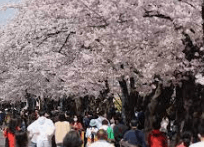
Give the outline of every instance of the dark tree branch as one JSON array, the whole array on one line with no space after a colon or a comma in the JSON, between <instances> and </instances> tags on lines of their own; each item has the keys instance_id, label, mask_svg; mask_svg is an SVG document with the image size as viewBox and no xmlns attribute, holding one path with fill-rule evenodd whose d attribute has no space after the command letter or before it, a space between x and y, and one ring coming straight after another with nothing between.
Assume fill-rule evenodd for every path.
<instances>
[{"instance_id":1,"label":"dark tree branch","mask_svg":"<svg viewBox=\"0 0 204 147\"><path fill-rule=\"evenodd\" d=\"M123 14L121 13L119 16L119 20L118 18L117 23L122 23L129 22L127 20L123 20L122 18Z\"/></svg>"},{"instance_id":2,"label":"dark tree branch","mask_svg":"<svg viewBox=\"0 0 204 147\"><path fill-rule=\"evenodd\" d=\"M47 78L45 78L46 82L50 82L51 81Z\"/></svg>"},{"instance_id":3,"label":"dark tree branch","mask_svg":"<svg viewBox=\"0 0 204 147\"><path fill-rule=\"evenodd\" d=\"M67 56L67 54L57 51L53 51L51 52L62 54L60 55Z\"/></svg>"},{"instance_id":4,"label":"dark tree branch","mask_svg":"<svg viewBox=\"0 0 204 147\"><path fill-rule=\"evenodd\" d=\"M5 70L0 73L1 74L2 74L8 71Z\"/></svg>"},{"instance_id":5,"label":"dark tree branch","mask_svg":"<svg viewBox=\"0 0 204 147\"><path fill-rule=\"evenodd\" d=\"M175 29L176 30L184 30L184 27L175 23L173 19L169 16L168 16L161 14L157 11L149 11L145 9L144 8L145 12L146 13L142 16L144 17L155 17L163 19L170 20L172 22Z\"/></svg>"},{"instance_id":6,"label":"dark tree branch","mask_svg":"<svg viewBox=\"0 0 204 147\"><path fill-rule=\"evenodd\" d=\"M51 36L60 34L61 33L68 32L64 30L65 31L55 31L57 32L47 34L47 36Z\"/></svg>"},{"instance_id":7,"label":"dark tree branch","mask_svg":"<svg viewBox=\"0 0 204 147\"><path fill-rule=\"evenodd\" d=\"M120 101L122 101L122 98L120 94L118 93L117 92L118 97L119 95Z\"/></svg>"},{"instance_id":8,"label":"dark tree branch","mask_svg":"<svg viewBox=\"0 0 204 147\"><path fill-rule=\"evenodd\" d=\"M122 91L123 95L126 99L126 102L129 95L128 91L127 84L124 78L122 78L122 79L118 81Z\"/></svg>"},{"instance_id":9,"label":"dark tree branch","mask_svg":"<svg viewBox=\"0 0 204 147\"><path fill-rule=\"evenodd\" d=\"M106 93L109 93L110 91L110 87L108 81L109 80L105 80Z\"/></svg>"},{"instance_id":10,"label":"dark tree branch","mask_svg":"<svg viewBox=\"0 0 204 147\"><path fill-rule=\"evenodd\" d=\"M100 44L100 45L104 46L103 42L102 44L100 40L101 39L96 39L94 40Z\"/></svg>"},{"instance_id":11,"label":"dark tree branch","mask_svg":"<svg viewBox=\"0 0 204 147\"><path fill-rule=\"evenodd\" d=\"M61 52L63 48L67 42L71 34L76 34L76 32L70 32L67 36L63 44L59 50L58 52L61 53Z\"/></svg>"},{"instance_id":12,"label":"dark tree branch","mask_svg":"<svg viewBox=\"0 0 204 147\"><path fill-rule=\"evenodd\" d=\"M80 46L82 47L81 48L89 50L89 49L92 50L90 46L85 46L84 44Z\"/></svg>"},{"instance_id":13,"label":"dark tree branch","mask_svg":"<svg viewBox=\"0 0 204 147\"><path fill-rule=\"evenodd\" d=\"M190 61L195 58L195 52L199 52L199 47L196 45L194 45L192 40L190 36L190 35L183 31L182 34L182 35L185 37L182 41L185 46L185 50L184 48L183 53L185 53L186 57L187 60Z\"/></svg>"},{"instance_id":14,"label":"dark tree branch","mask_svg":"<svg viewBox=\"0 0 204 147\"><path fill-rule=\"evenodd\" d=\"M157 17L162 19L170 20L170 21L173 21L173 19L170 16L167 16L159 13L157 10L156 13L152 11L147 11L147 10L145 10L145 14L143 15L143 17ZM152 12L153 12L153 13ZM152 13L152 14L151 13Z\"/></svg>"},{"instance_id":15,"label":"dark tree branch","mask_svg":"<svg viewBox=\"0 0 204 147\"><path fill-rule=\"evenodd\" d=\"M134 77L131 77L130 80L130 85L131 91L134 90L135 90L135 82Z\"/></svg>"},{"instance_id":16,"label":"dark tree branch","mask_svg":"<svg viewBox=\"0 0 204 147\"><path fill-rule=\"evenodd\" d=\"M57 31L53 33L48 33L46 36L37 46L38 47L49 38L53 36L57 35L64 32L68 32L66 31Z\"/></svg>"},{"instance_id":17,"label":"dark tree branch","mask_svg":"<svg viewBox=\"0 0 204 147\"><path fill-rule=\"evenodd\" d=\"M94 10L89 7L81 0L79 0L84 6L98 16L102 19L105 24L103 25L89 26L90 27L104 28L109 25L104 17L102 16Z\"/></svg>"},{"instance_id":18,"label":"dark tree branch","mask_svg":"<svg viewBox=\"0 0 204 147\"><path fill-rule=\"evenodd\" d=\"M153 96L152 95L151 101L154 101L158 99L162 92L163 87L162 83L158 83L157 87Z\"/></svg>"},{"instance_id":19,"label":"dark tree branch","mask_svg":"<svg viewBox=\"0 0 204 147\"><path fill-rule=\"evenodd\" d=\"M204 45L204 0L202 2L202 23L203 35L203 47Z\"/></svg>"},{"instance_id":20,"label":"dark tree branch","mask_svg":"<svg viewBox=\"0 0 204 147\"><path fill-rule=\"evenodd\" d=\"M47 37L46 37L36 46L38 47L49 38Z\"/></svg>"},{"instance_id":21,"label":"dark tree branch","mask_svg":"<svg viewBox=\"0 0 204 147\"><path fill-rule=\"evenodd\" d=\"M107 59L107 62L110 63L111 67L112 65L113 70L117 71L117 69L111 59Z\"/></svg>"},{"instance_id":22,"label":"dark tree branch","mask_svg":"<svg viewBox=\"0 0 204 147\"><path fill-rule=\"evenodd\" d=\"M196 9L196 7L190 3L185 1L179 0L177 0L184 3Z\"/></svg>"},{"instance_id":23,"label":"dark tree branch","mask_svg":"<svg viewBox=\"0 0 204 147\"><path fill-rule=\"evenodd\" d=\"M79 0L83 5L95 14L102 18L104 16L102 16L98 13L89 7L81 0Z\"/></svg>"},{"instance_id":24,"label":"dark tree branch","mask_svg":"<svg viewBox=\"0 0 204 147\"><path fill-rule=\"evenodd\" d=\"M60 82L67 82L61 78L59 78Z\"/></svg>"},{"instance_id":25,"label":"dark tree branch","mask_svg":"<svg viewBox=\"0 0 204 147\"><path fill-rule=\"evenodd\" d=\"M105 24L97 25L88 26L88 27L99 28L105 28L110 24L106 23Z\"/></svg>"}]
</instances>

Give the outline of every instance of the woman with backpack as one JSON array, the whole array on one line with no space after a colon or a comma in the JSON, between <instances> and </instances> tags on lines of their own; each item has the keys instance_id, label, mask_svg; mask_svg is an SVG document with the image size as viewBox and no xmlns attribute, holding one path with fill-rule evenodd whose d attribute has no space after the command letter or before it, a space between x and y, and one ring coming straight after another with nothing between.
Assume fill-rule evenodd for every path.
<instances>
[{"instance_id":1,"label":"woman with backpack","mask_svg":"<svg viewBox=\"0 0 204 147\"><path fill-rule=\"evenodd\" d=\"M97 126L96 128L97 124L95 119L91 119L90 124L89 122L89 126L86 131L85 137L87 138L87 142L86 147L90 146L91 144L92 143L96 141L97 141L96 133L97 133L98 129Z\"/></svg>"}]
</instances>

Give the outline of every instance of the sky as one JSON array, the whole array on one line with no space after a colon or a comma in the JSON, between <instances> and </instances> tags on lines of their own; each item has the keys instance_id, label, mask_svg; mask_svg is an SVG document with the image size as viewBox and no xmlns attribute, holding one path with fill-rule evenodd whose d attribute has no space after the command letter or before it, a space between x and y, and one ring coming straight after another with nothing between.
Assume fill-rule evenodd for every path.
<instances>
[{"instance_id":1,"label":"sky","mask_svg":"<svg viewBox=\"0 0 204 147\"><path fill-rule=\"evenodd\" d=\"M2 11L1 8L1 6L10 2L15 3L22 1L20 0L0 0L0 25L6 25L6 24L10 18L11 19L17 12L17 10L13 9L7 9L6 11Z\"/></svg>"}]
</instances>

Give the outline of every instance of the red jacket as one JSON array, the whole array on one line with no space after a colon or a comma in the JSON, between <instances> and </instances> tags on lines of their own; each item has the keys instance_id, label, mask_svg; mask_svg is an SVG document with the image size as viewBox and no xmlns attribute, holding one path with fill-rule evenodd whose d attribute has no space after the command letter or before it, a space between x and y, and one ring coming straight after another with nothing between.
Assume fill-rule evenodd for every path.
<instances>
[{"instance_id":1,"label":"red jacket","mask_svg":"<svg viewBox=\"0 0 204 147\"><path fill-rule=\"evenodd\" d=\"M78 131L82 131L83 129L82 124L79 122L75 122L71 124L72 128Z\"/></svg>"},{"instance_id":2,"label":"red jacket","mask_svg":"<svg viewBox=\"0 0 204 147\"><path fill-rule=\"evenodd\" d=\"M9 147L15 147L15 138L14 134L10 132L7 130L5 130L4 133L4 137L7 138L8 138L9 143Z\"/></svg>"},{"instance_id":3,"label":"red jacket","mask_svg":"<svg viewBox=\"0 0 204 147\"><path fill-rule=\"evenodd\" d=\"M7 128L6 130L4 130L3 134L5 138L8 138L9 143L9 147L15 147L15 135L9 131L8 130ZM18 128L17 126L16 130L20 130L19 126Z\"/></svg>"},{"instance_id":4,"label":"red jacket","mask_svg":"<svg viewBox=\"0 0 204 147\"><path fill-rule=\"evenodd\" d=\"M150 132L148 136L148 141L149 147L166 147L168 146L167 139L166 135L162 132L158 130L154 130Z\"/></svg>"}]
</instances>

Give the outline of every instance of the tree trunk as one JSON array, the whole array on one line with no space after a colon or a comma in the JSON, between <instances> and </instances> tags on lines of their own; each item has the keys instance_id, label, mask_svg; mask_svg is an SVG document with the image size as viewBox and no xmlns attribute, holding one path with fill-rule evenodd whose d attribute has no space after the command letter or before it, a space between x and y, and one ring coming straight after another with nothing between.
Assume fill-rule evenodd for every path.
<instances>
[{"instance_id":1,"label":"tree trunk","mask_svg":"<svg viewBox=\"0 0 204 147\"><path fill-rule=\"evenodd\" d=\"M154 128L152 126L153 122L153 118L154 118L156 114L156 110L158 105L158 99L161 94L162 86L159 82L158 85L158 86L153 96L152 96L150 101L146 109L145 114L145 135L147 140L148 133Z\"/></svg>"},{"instance_id":2,"label":"tree trunk","mask_svg":"<svg viewBox=\"0 0 204 147\"><path fill-rule=\"evenodd\" d=\"M124 78L123 78L119 80L119 82L122 92L122 117L125 124L127 125L128 123L126 117L127 119L126 115L127 116L128 101L129 95L128 91L127 84Z\"/></svg>"},{"instance_id":3,"label":"tree trunk","mask_svg":"<svg viewBox=\"0 0 204 147\"><path fill-rule=\"evenodd\" d=\"M137 105L137 102L139 94L136 90L135 85L135 81L133 77L131 77L130 80L130 91L129 102L129 106L130 120L134 117L134 109ZM141 103L140 105L142 105Z\"/></svg>"},{"instance_id":4,"label":"tree trunk","mask_svg":"<svg viewBox=\"0 0 204 147\"><path fill-rule=\"evenodd\" d=\"M203 48L204 46L204 0L202 2L202 22L203 36Z\"/></svg>"}]
</instances>

